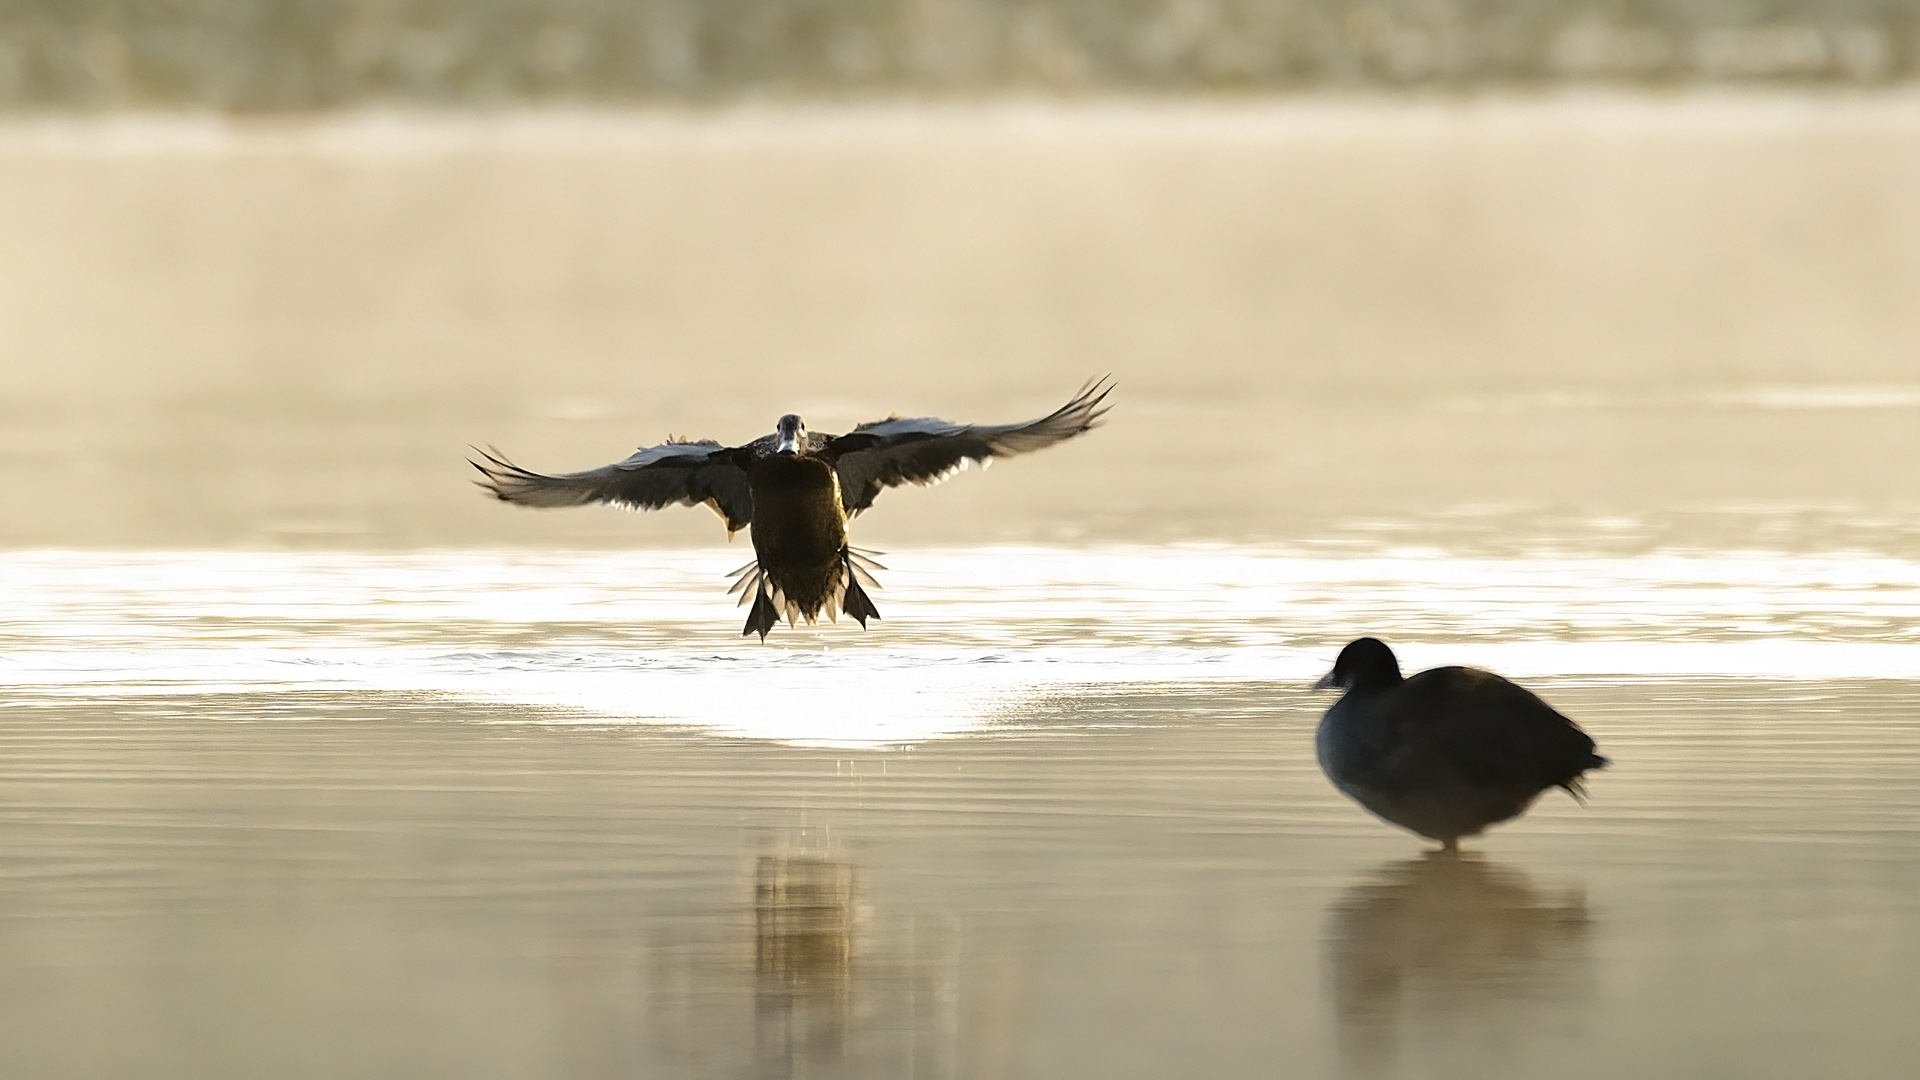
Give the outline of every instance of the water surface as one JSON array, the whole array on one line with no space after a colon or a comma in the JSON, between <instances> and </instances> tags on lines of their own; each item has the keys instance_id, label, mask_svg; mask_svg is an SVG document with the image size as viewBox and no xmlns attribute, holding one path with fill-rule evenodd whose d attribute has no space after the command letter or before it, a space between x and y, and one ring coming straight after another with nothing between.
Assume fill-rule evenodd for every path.
<instances>
[{"instance_id":1,"label":"water surface","mask_svg":"<svg viewBox=\"0 0 1920 1080\"><path fill-rule=\"evenodd\" d=\"M1884 556L1471 559L1415 550L1354 556L1214 545L1188 548L910 549L889 554L880 624L789 630L743 644L723 584L728 552L307 554L17 552L0 560L10 604L0 641L0 951L8 971L1 1043L15 1075L715 1076L1614 1075L1901 1075L1919 1046L1905 1017L1920 988L1920 737L1911 709L1920 668L1920 565ZM1469 658L1517 674L1588 727L1614 761L1584 808L1557 794L1448 862L1344 801L1317 774L1309 744L1325 696L1306 689L1350 628L1394 627L1410 667Z\"/></svg>"}]
</instances>

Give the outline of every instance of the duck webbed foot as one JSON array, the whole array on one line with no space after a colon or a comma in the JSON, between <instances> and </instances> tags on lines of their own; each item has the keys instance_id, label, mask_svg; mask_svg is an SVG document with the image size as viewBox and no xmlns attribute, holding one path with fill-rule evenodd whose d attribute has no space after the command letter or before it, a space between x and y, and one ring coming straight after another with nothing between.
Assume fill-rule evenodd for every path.
<instances>
[{"instance_id":1,"label":"duck webbed foot","mask_svg":"<svg viewBox=\"0 0 1920 1080\"><path fill-rule=\"evenodd\" d=\"M780 621L781 614L765 591L757 591L754 596L754 601L741 636L748 636L758 632L762 643L771 629Z\"/></svg>"},{"instance_id":2,"label":"duck webbed foot","mask_svg":"<svg viewBox=\"0 0 1920 1080\"><path fill-rule=\"evenodd\" d=\"M751 600L752 606L741 636L748 636L758 633L762 642L773 627L780 621L781 611L774 601L766 576L756 560L741 567L732 573L733 583L728 592L740 594L739 606L746 606Z\"/></svg>"},{"instance_id":3,"label":"duck webbed foot","mask_svg":"<svg viewBox=\"0 0 1920 1080\"><path fill-rule=\"evenodd\" d=\"M867 553L848 548L845 557L845 576L846 586L842 602L842 611L856 619L865 630L869 618L878 620L880 616L876 607L864 588L863 583L879 589L878 581L871 574L870 569L886 569Z\"/></svg>"},{"instance_id":4,"label":"duck webbed foot","mask_svg":"<svg viewBox=\"0 0 1920 1080\"><path fill-rule=\"evenodd\" d=\"M844 613L855 618L865 630L868 618L879 619L880 617L876 607L858 582L852 582L846 590L843 609Z\"/></svg>"}]
</instances>

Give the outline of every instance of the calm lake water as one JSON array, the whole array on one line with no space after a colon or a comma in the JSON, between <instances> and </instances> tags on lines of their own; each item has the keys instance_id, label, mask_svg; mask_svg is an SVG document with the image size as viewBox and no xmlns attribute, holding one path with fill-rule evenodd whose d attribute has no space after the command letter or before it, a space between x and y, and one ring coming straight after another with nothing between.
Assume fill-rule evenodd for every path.
<instances>
[{"instance_id":1,"label":"calm lake water","mask_svg":"<svg viewBox=\"0 0 1920 1080\"><path fill-rule=\"evenodd\" d=\"M13 122L0 131L0 468L0 1072L9 1077L1616 1077L1908 1077L1920 1043L1920 469L1920 116L1905 99L680 115L232 124L173 119ZM882 552L881 621L741 636L724 576L751 555L704 512L514 511L475 494L463 447L491 443L535 469L587 468L674 433L744 442L793 408L825 432L895 412L994 422L1036 417L1106 370L1120 382L1108 425L1055 451L880 499L853 538ZM1447 861L1338 796L1314 765L1311 731L1330 698L1307 688L1360 633L1391 640L1409 669L1465 661L1517 677L1587 728L1611 760L1583 808L1557 792Z\"/></svg>"},{"instance_id":2,"label":"calm lake water","mask_svg":"<svg viewBox=\"0 0 1920 1080\"><path fill-rule=\"evenodd\" d=\"M1920 1043L1907 1017L1920 994L1920 564L1895 559L1758 556L1492 560L1408 552L1354 558L1221 547L909 550L889 554L880 624L775 632L766 646L742 642L720 575L732 552L113 555L27 552L0 557L9 610L0 631L0 963L0 1039L14 1075L751 1076L1745 1075L1904 1076ZM1409 666L1472 659L1520 676L1589 729L1613 759L1584 809L1557 794L1448 862L1345 802L1316 771L1310 733L1327 696L1307 690L1350 630L1392 627Z\"/></svg>"}]
</instances>

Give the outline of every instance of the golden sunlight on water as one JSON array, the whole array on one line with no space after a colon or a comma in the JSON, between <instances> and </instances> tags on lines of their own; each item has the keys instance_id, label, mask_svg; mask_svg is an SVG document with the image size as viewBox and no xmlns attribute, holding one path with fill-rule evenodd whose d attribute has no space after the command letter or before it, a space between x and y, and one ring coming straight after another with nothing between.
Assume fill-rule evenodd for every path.
<instances>
[{"instance_id":1,"label":"golden sunlight on water","mask_svg":"<svg viewBox=\"0 0 1920 1080\"><path fill-rule=\"evenodd\" d=\"M735 1075L785 1068L856 1076L1245 1075L1281 1057L1300 1075L1609 1075L1719 1068L1751 1076L1804 1076L1839 1058L1854 1076L1901 1076L1914 1048L1903 1005L1916 992L1916 740L1905 683L1628 678L1535 681L1615 756L1585 809L1556 796L1452 865L1418 858L1420 844L1363 816L1320 779L1307 748L1321 699L1291 683L1253 681L1066 688L1028 699L973 736L885 748L815 747L632 724L550 725L526 706L462 704L419 692L257 690L155 697L10 691L5 702L1 945L8 1059L26 1075L202 1076L209 1054L251 1074L299 1063L331 1075ZM1791 1018L1770 1038L1755 1017Z\"/></svg>"},{"instance_id":2,"label":"golden sunlight on water","mask_svg":"<svg viewBox=\"0 0 1920 1080\"><path fill-rule=\"evenodd\" d=\"M1464 103L946 108L255 121L109 117L0 124L0 466L0 1073L10 1077L1220 1077L1907 1077L1920 1053L1920 470L1918 122L1904 98ZM1039 456L886 498L853 523L854 543L883 550L878 623L785 627L746 641L725 575L750 556L705 511L525 513L479 497L462 453L492 443L538 469L592 468L673 433L744 442L796 408L821 432L896 412L992 422L1037 416L1101 372L1119 381L1107 426ZM1447 860L1338 795L1315 764L1316 679L1358 634L1389 639L1409 669L1468 662L1514 676L1584 726L1611 760L1582 806L1556 791Z\"/></svg>"},{"instance_id":3,"label":"golden sunlight on water","mask_svg":"<svg viewBox=\"0 0 1920 1080\"><path fill-rule=\"evenodd\" d=\"M1852 1076L1900 1076L1915 1047L1899 1005L1920 991L1919 730L1911 722L1920 568L1895 559L1676 558L1501 562L1416 553L1355 558L1222 547L896 551L881 624L776 632L766 646L742 642L709 553L14 554L0 560L10 604L0 631L0 953L9 972L0 1040L23 1075L201 1076L211 1058L253 1075L301 1062L325 1075L1246 1076L1284 1058L1294 1075L1611 1075L1724 1069L1748 1076L1804 1076L1842 1058ZM1310 745L1325 696L1306 689L1353 627L1407 626L1408 664L1480 659L1519 676L1584 725L1613 759L1583 808L1556 794L1450 861L1362 813L1321 778ZM1859 623L1832 623L1812 593L1857 593ZM1632 619L1580 595L1615 588ZM1763 1038L1756 1017L1791 1018L1790 1035Z\"/></svg>"}]
</instances>

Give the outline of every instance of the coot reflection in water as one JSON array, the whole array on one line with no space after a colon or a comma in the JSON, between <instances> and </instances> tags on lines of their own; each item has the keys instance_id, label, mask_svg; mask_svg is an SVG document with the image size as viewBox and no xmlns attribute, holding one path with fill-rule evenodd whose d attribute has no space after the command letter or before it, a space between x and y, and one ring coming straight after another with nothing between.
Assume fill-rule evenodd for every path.
<instances>
[{"instance_id":1,"label":"coot reflection in water","mask_svg":"<svg viewBox=\"0 0 1920 1080\"><path fill-rule=\"evenodd\" d=\"M1419 858L1383 864L1371 877L1347 889L1330 907L1325 939L1329 987L1333 1003L1343 1072L1362 1076L1393 1072L1403 1051L1431 1064L1449 1059L1449 1048L1472 1044L1466 1060L1495 1044L1520 1042L1523 1029L1576 1002L1584 992L1588 967L1587 938L1591 922L1584 897L1574 890L1554 897L1542 891L1519 872L1474 856L1432 851Z\"/></svg>"}]
</instances>

